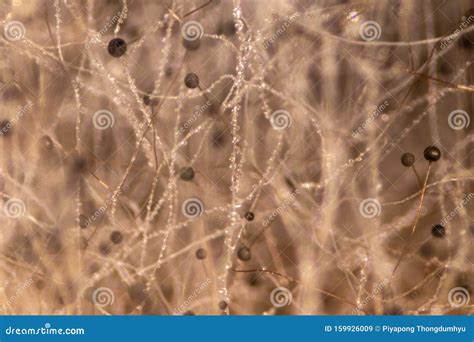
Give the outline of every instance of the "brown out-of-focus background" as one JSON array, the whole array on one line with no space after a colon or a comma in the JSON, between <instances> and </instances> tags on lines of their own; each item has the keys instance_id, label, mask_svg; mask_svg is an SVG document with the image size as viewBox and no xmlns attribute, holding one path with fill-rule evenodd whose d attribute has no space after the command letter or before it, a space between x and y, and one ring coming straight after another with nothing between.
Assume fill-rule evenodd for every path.
<instances>
[{"instance_id":1,"label":"brown out-of-focus background","mask_svg":"<svg viewBox=\"0 0 474 342\"><path fill-rule=\"evenodd\" d=\"M474 212L474 85L474 4L469 0L449 1L292 1L288 0L152 1L5 0L0 6L3 35L0 40L0 196L0 314L225 314L429 314L473 314ZM442 157L431 163L423 157L426 147L434 145Z\"/></svg>"}]
</instances>

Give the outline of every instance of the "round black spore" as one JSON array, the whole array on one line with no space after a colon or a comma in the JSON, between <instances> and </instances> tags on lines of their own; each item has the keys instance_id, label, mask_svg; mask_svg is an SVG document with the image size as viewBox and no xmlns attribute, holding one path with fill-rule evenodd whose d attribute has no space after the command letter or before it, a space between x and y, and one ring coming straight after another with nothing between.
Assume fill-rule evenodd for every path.
<instances>
[{"instance_id":1,"label":"round black spore","mask_svg":"<svg viewBox=\"0 0 474 342\"><path fill-rule=\"evenodd\" d=\"M474 32L470 31L472 32L463 33L458 42L459 47L463 49L470 50L474 49ZM474 22L471 17L474 17L474 8L470 8L463 16L461 24L466 24L464 23L468 22L468 26L464 29L466 30L474 25Z\"/></svg>"},{"instance_id":2,"label":"round black spore","mask_svg":"<svg viewBox=\"0 0 474 342\"><path fill-rule=\"evenodd\" d=\"M194 73L190 73L185 76L184 82L187 88L193 89L199 87L199 77Z\"/></svg>"},{"instance_id":3,"label":"round black spore","mask_svg":"<svg viewBox=\"0 0 474 342\"><path fill-rule=\"evenodd\" d=\"M223 35L230 36L235 35L236 31L237 31L233 20L229 20L222 23L218 26L217 33L219 35Z\"/></svg>"},{"instance_id":4,"label":"round black spore","mask_svg":"<svg viewBox=\"0 0 474 342\"><path fill-rule=\"evenodd\" d=\"M428 146L424 151L424 155L425 159L431 162L434 162L438 161L441 157L441 151L435 146Z\"/></svg>"},{"instance_id":5,"label":"round black spore","mask_svg":"<svg viewBox=\"0 0 474 342\"><path fill-rule=\"evenodd\" d=\"M183 167L180 171L180 178L185 181L190 181L193 179L195 174L193 168L191 167Z\"/></svg>"},{"instance_id":6,"label":"round black spore","mask_svg":"<svg viewBox=\"0 0 474 342\"><path fill-rule=\"evenodd\" d=\"M110 235L110 241L115 244L120 244L122 242L123 238L123 234L119 231L113 231Z\"/></svg>"},{"instance_id":7,"label":"round black spore","mask_svg":"<svg viewBox=\"0 0 474 342\"><path fill-rule=\"evenodd\" d=\"M432 234L433 236L438 238L442 238L445 236L446 232L445 228L444 226L440 224L437 224L432 227Z\"/></svg>"},{"instance_id":8,"label":"round black spore","mask_svg":"<svg viewBox=\"0 0 474 342\"><path fill-rule=\"evenodd\" d=\"M100 271L100 265L96 263L92 263L89 267L88 269L88 273L91 275L93 275Z\"/></svg>"},{"instance_id":9,"label":"round black spore","mask_svg":"<svg viewBox=\"0 0 474 342\"><path fill-rule=\"evenodd\" d=\"M170 77L172 76L174 71L173 67L169 66L166 66L164 70L164 75L169 78Z\"/></svg>"},{"instance_id":10,"label":"round black spore","mask_svg":"<svg viewBox=\"0 0 474 342\"><path fill-rule=\"evenodd\" d=\"M197 249L195 254L197 259L202 260L203 260L207 257L207 253L205 249L201 248Z\"/></svg>"},{"instance_id":11,"label":"round black spore","mask_svg":"<svg viewBox=\"0 0 474 342\"><path fill-rule=\"evenodd\" d=\"M252 212L247 212L245 215L246 220L249 221L253 221L255 217L254 213Z\"/></svg>"},{"instance_id":12,"label":"round black spore","mask_svg":"<svg viewBox=\"0 0 474 342\"><path fill-rule=\"evenodd\" d=\"M426 243L422 245L419 250L420 255L421 255L424 257L431 257L433 254L433 250L432 246L428 243Z\"/></svg>"},{"instance_id":13,"label":"round black spore","mask_svg":"<svg viewBox=\"0 0 474 342\"><path fill-rule=\"evenodd\" d=\"M121 57L126 53L127 49L127 45L125 41L121 38L113 38L108 44L108 53L112 56L116 58L120 58Z\"/></svg>"},{"instance_id":14,"label":"round black spore","mask_svg":"<svg viewBox=\"0 0 474 342\"><path fill-rule=\"evenodd\" d=\"M238 250L237 254L238 258L243 261L247 261L250 260L251 256L250 250L246 247L242 247Z\"/></svg>"},{"instance_id":15,"label":"round black spore","mask_svg":"<svg viewBox=\"0 0 474 342\"><path fill-rule=\"evenodd\" d=\"M35 287L39 290L45 289L44 288L46 284L44 280L43 279L39 279L37 280L36 280L34 284L35 284Z\"/></svg>"},{"instance_id":16,"label":"round black spore","mask_svg":"<svg viewBox=\"0 0 474 342\"><path fill-rule=\"evenodd\" d=\"M144 95L143 98L143 103L147 106L149 106L151 102L150 97L149 95Z\"/></svg>"},{"instance_id":17,"label":"round black spore","mask_svg":"<svg viewBox=\"0 0 474 342\"><path fill-rule=\"evenodd\" d=\"M109 254L111 249L110 250L110 246L106 241L102 241L99 246L99 250L100 254L104 255L105 256Z\"/></svg>"},{"instance_id":18,"label":"round black spore","mask_svg":"<svg viewBox=\"0 0 474 342\"><path fill-rule=\"evenodd\" d=\"M184 48L190 51L198 50L201 44L201 39L199 38L200 39L190 40L184 39L182 40L182 44Z\"/></svg>"},{"instance_id":19,"label":"round black spore","mask_svg":"<svg viewBox=\"0 0 474 342\"><path fill-rule=\"evenodd\" d=\"M48 238L46 245L47 252L53 255L59 254L62 250L63 249L63 245L60 237L59 236L58 232L53 232Z\"/></svg>"},{"instance_id":20,"label":"round black spore","mask_svg":"<svg viewBox=\"0 0 474 342\"><path fill-rule=\"evenodd\" d=\"M225 310L228 306L227 302L223 300L221 301L220 301L218 305L221 310Z\"/></svg>"},{"instance_id":21,"label":"round black spore","mask_svg":"<svg viewBox=\"0 0 474 342\"><path fill-rule=\"evenodd\" d=\"M404 153L401 158L401 164L407 167L411 167L415 162L415 157L413 154L409 153Z\"/></svg>"},{"instance_id":22,"label":"round black spore","mask_svg":"<svg viewBox=\"0 0 474 342\"><path fill-rule=\"evenodd\" d=\"M79 224L80 228L84 229L88 228L90 224L89 220L85 215L81 214L80 213L78 220L79 218Z\"/></svg>"},{"instance_id":23,"label":"round black spore","mask_svg":"<svg viewBox=\"0 0 474 342\"><path fill-rule=\"evenodd\" d=\"M247 281L248 285L254 287L258 286L260 283L259 277L258 274L248 275Z\"/></svg>"},{"instance_id":24,"label":"round black spore","mask_svg":"<svg viewBox=\"0 0 474 342\"><path fill-rule=\"evenodd\" d=\"M397 315L403 315L403 310L399 305L395 304L389 307L384 309L384 315L392 315L390 316Z\"/></svg>"},{"instance_id":25,"label":"round black spore","mask_svg":"<svg viewBox=\"0 0 474 342\"><path fill-rule=\"evenodd\" d=\"M144 279L138 279L135 283L128 287L127 292L130 298L133 303L138 304L142 303L147 297L146 282Z\"/></svg>"},{"instance_id":26,"label":"round black spore","mask_svg":"<svg viewBox=\"0 0 474 342\"><path fill-rule=\"evenodd\" d=\"M69 164L72 171L78 174L84 174L88 169L88 163L85 157L76 155L77 156L72 157Z\"/></svg>"},{"instance_id":27,"label":"round black spore","mask_svg":"<svg viewBox=\"0 0 474 342\"><path fill-rule=\"evenodd\" d=\"M468 9L464 15L464 16L463 20L467 20L468 19L472 16L474 16L474 7L469 9ZM468 25L468 27L470 27L474 25L474 22L472 21L470 21Z\"/></svg>"},{"instance_id":28,"label":"round black spore","mask_svg":"<svg viewBox=\"0 0 474 342\"><path fill-rule=\"evenodd\" d=\"M471 50L474 49L474 36L473 32L469 32L462 35L459 40L458 43L460 47L467 50Z\"/></svg>"},{"instance_id":29,"label":"round black spore","mask_svg":"<svg viewBox=\"0 0 474 342\"><path fill-rule=\"evenodd\" d=\"M224 146L226 142L225 135L225 133L220 131L217 131L213 133L211 140L212 146L216 148L220 148Z\"/></svg>"},{"instance_id":30,"label":"round black spore","mask_svg":"<svg viewBox=\"0 0 474 342\"><path fill-rule=\"evenodd\" d=\"M12 125L10 121L8 120L3 120L1 121L0 122L0 136L4 136L6 137L10 135L11 135L12 129Z\"/></svg>"},{"instance_id":31,"label":"round black spore","mask_svg":"<svg viewBox=\"0 0 474 342\"><path fill-rule=\"evenodd\" d=\"M159 99L157 98L151 98L150 95L146 94L143 97L143 103L147 106L155 106L159 104Z\"/></svg>"}]
</instances>

